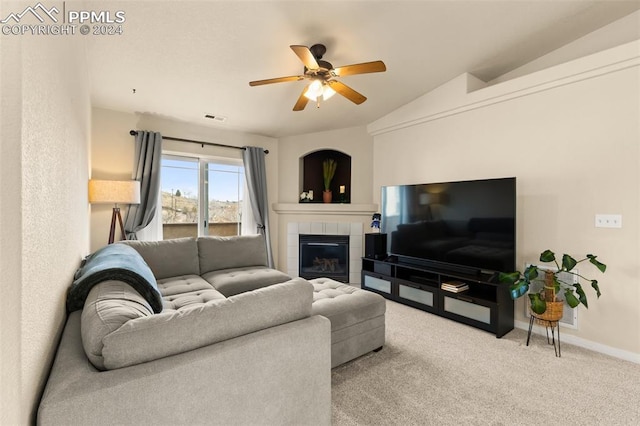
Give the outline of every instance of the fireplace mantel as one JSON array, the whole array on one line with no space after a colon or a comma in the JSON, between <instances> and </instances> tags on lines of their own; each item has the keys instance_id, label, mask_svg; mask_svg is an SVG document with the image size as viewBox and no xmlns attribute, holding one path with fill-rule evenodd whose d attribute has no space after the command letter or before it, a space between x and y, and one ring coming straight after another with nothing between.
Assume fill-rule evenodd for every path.
<instances>
[{"instance_id":1,"label":"fireplace mantel","mask_svg":"<svg viewBox=\"0 0 640 426\"><path fill-rule=\"evenodd\" d=\"M312 214L333 215L371 215L376 212L378 207L377 204L364 204L316 203L275 203L272 205L274 212L281 214L314 215Z\"/></svg>"}]
</instances>

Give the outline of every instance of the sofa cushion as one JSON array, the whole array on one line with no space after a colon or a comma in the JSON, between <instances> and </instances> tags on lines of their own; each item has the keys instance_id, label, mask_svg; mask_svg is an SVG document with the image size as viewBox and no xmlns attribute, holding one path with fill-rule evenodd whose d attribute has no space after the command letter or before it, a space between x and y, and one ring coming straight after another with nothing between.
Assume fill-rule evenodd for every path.
<instances>
[{"instance_id":1,"label":"sofa cushion","mask_svg":"<svg viewBox=\"0 0 640 426\"><path fill-rule=\"evenodd\" d=\"M136 249L148 264L157 280L172 277L183 275L200 275L200 271L198 257L198 246L195 238L189 237L157 241L134 241L130 240L120 242L120 244L126 244Z\"/></svg>"},{"instance_id":2,"label":"sofa cushion","mask_svg":"<svg viewBox=\"0 0 640 426\"><path fill-rule=\"evenodd\" d=\"M314 287L313 304L312 311L313 315L321 315L330 319L332 326L332 333L342 329L367 320L385 315L386 307L386 303L384 298L378 294L355 287L337 282L327 278L318 278L310 281Z\"/></svg>"},{"instance_id":3,"label":"sofa cushion","mask_svg":"<svg viewBox=\"0 0 640 426\"><path fill-rule=\"evenodd\" d=\"M192 275L188 275L158 280L158 286L163 296L163 312L178 310L195 305L207 303L212 300L221 299L226 297L216 290L207 282L199 276Z\"/></svg>"},{"instance_id":4,"label":"sofa cushion","mask_svg":"<svg viewBox=\"0 0 640 426\"><path fill-rule=\"evenodd\" d=\"M187 308L199 306L214 300L226 299L221 293L211 287L210 289L190 292L178 294L164 298L164 305L163 312L168 312L181 310Z\"/></svg>"},{"instance_id":5,"label":"sofa cushion","mask_svg":"<svg viewBox=\"0 0 640 426\"><path fill-rule=\"evenodd\" d=\"M217 270L203 274L202 278L211 284L214 288L227 297L237 294L284 282L291 280L291 277L280 271L263 266L250 266L252 267L235 268L231 269Z\"/></svg>"},{"instance_id":6,"label":"sofa cushion","mask_svg":"<svg viewBox=\"0 0 640 426\"><path fill-rule=\"evenodd\" d=\"M103 338L107 335L121 327L126 322L132 319L153 316L153 311L146 299L130 286L122 281L110 280L98 284L91 289L86 299L82 313L81 328L82 342L86 355L94 366L99 369L104 369L104 361L102 357L103 343Z\"/></svg>"},{"instance_id":7,"label":"sofa cushion","mask_svg":"<svg viewBox=\"0 0 640 426\"><path fill-rule=\"evenodd\" d=\"M165 298L183 293L213 289L213 286L201 277L197 275L182 275L161 279L157 281L158 288L164 300Z\"/></svg>"},{"instance_id":8,"label":"sofa cushion","mask_svg":"<svg viewBox=\"0 0 640 426\"><path fill-rule=\"evenodd\" d=\"M246 235L244 236L222 237L199 237L197 241L200 270L201 275L211 271L250 266L268 266L266 247L264 236L260 235Z\"/></svg>"},{"instance_id":9,"label":"sofa cushion","mask_svg":"<svg viewBox=\"0 0 640 426\"><path fill-rule=\"evenodd\" d=\"M313 286L305 280L297 278L290 281L234 296L227 299L216 299L200 305L192 305L173 312L169 311L142 318L130 320L103 339L102 355L106 369L114 369L149 361L187 351L250 333L310 316L313 294Z\"/></svg>"}]
</instances>

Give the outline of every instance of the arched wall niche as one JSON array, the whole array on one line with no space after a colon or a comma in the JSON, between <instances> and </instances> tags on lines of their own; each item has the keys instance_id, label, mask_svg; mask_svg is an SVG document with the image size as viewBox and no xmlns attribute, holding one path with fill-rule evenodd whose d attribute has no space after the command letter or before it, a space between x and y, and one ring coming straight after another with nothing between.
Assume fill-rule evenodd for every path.
<instances>
[{"instance_id":1,"label":"arched wall niche","mask_svg":"<svg viewBox=\"0 0 640 426\"><path fill-rule=\"evenodd\" d=\"M350 203L351 185L351 156L341 151L326 149L311 152L300 158L300 168L301 174L300 189L300 193L304 192L313 191L313 203L323 203L322 193L324 189L323 174L323 161L326 159L334 159L337 163L336 171L329 187L333 194L332 203ZM341 187L344 187L344 193L340 193Z\"/></svg>"}]
</instances>

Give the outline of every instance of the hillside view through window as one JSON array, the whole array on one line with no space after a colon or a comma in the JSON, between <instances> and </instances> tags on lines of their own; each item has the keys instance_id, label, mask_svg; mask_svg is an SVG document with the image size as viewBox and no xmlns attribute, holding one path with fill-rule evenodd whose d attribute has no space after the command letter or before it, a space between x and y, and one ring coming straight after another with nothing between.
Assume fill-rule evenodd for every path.
<instances>
[{"instance_id":1,"label":"hillside view through window","mask_svg":"<svg viewBox=\"0 0 640 426\"><path fill-rule=\"evenodd\" d=\"M244 181L244 169L241 165L229 164L189 157L163 156L161 176L161 194L163 235L164 239L188 236L209 235L240 235Z\"/></svg>"}]
</instances>

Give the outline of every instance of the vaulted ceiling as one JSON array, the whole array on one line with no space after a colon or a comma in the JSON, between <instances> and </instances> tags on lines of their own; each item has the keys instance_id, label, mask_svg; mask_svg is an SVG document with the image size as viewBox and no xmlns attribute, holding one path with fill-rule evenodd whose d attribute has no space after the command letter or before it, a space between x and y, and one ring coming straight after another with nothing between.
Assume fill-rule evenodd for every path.
<instances>
[{"instance_id":1,"label":"vaulted ceiling","mask_svg":"<svg viewBox=\"0 0 640 426\"><path fill-rule=\"evenodd\" d=\"M122 35L91 36L87 40L93 105L121 111L154 115L197 124L278 137L368 124L466 71L489 81L639 9L640 1L592 1L560 0L548 1L492 0L398 1L151 1L101 2L101 9L125 11ZM369 99L359 106L338 95L320 104L320 109L311 101L304 110L296 113L292 109L306 82L300 81L250 87L248 81L302 74L303 64L288 46L296 44L310 46L316 43L326 44L327 51L323 59L337 66L377 60L385 61L387 72L347 76L339 79ZM204 118L207 114L227 118L224 122Z\"/></svg>"}]
</instances>

